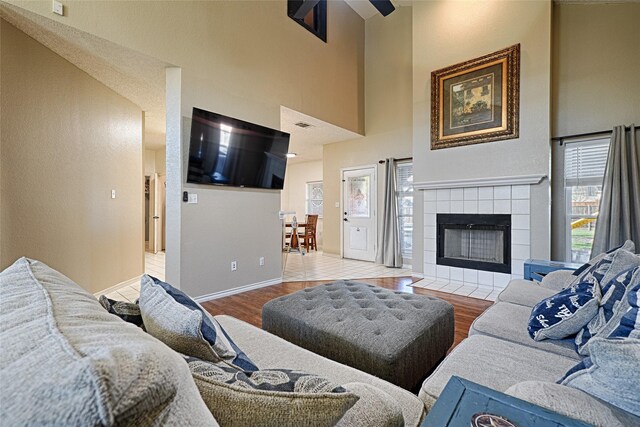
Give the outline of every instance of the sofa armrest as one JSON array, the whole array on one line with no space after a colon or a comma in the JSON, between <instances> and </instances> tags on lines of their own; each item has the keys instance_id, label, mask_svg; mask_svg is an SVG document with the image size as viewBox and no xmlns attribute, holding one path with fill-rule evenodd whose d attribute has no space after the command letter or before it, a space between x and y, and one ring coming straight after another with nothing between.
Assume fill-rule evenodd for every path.
<instances>
[{"instance_id":1,"label":"sofa armrest","mask_svg":"<svg viewBox=\"0 0 640 427\"><path fill-rule=\"evenodd\" d=\"M580 390L550 382L536 381L525 381L514 385L507 389L505 393L515 397L543 407L566 416L598 426L607 427L620 427L638 425L640 419L632 414L600 400Z\"/></svg>"},{"instance_id":2,"label":"sofa armrest","mask_svg":"<svg viewBox=\"0 0 640 427\"><path fill-rule=\"evenodd\" d=\"M544 276L540 284L543 287L550 289L559 291L567 287L576 277L572 275L573 271L571 270L557 270L551 272Z\"/></svg>"},{"instance_id":3,"label":"sofa armrest","mask_svg":"<svg viewBox=\"0 0 640 427\"><path fill-rule=\"evenodd\" d=\"M346 413L335 427L400 427L404 426L404 420L402 410L396 400L387 393L369 384L361 383L350 383L342 385L345 389L359 396L358 402L351 408Z\"/></svg>"}]
</instances>

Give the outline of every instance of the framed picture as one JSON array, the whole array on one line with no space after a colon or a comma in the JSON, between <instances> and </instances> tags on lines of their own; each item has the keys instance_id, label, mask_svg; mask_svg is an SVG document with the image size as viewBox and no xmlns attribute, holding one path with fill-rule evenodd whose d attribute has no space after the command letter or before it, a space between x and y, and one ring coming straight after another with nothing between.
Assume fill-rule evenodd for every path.
<instances>
[{"instance_id":1,"label":"framed picture","mask_svg":"<svg viewBox=\"0 0 640 427\"><path fill-rule=\"evenodd\" d=\"M434 71L431 75L431 150L501 140L519 138L519 91L520 45L518 44L475 59Z\"/></svg>"}]
</instances>

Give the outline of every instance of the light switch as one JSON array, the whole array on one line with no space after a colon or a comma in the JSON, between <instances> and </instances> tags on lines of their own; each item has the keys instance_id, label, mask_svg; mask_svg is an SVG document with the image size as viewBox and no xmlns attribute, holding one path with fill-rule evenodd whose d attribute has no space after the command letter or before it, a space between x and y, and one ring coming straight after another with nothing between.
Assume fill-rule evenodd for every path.
<instances>
[{"instance_id":1,"label":"light switch","mask_svg":"<svg viewBox=\"0 0 640 427\"><path fill-rule=\"evenodd\" d=\"M339 202L335 202L335 207L337 208L341 207L340 206Z\"/></svg>"},{"instance_id":2,"label":"light switch","mask_svg":"<svg viewBox=\"0 0 640 427\"><path fill-rule=\"evenodd\" d=\"M63 4L59 1L55 0L53 0L53 10L52 8L53 13L57 14L61 16L64 16L64 8Z\"/></svg>"},{"instance_id":3,"label":"light switch","mask_svg":"<svg viewBox=\"0 0 640 427\"><path fill-rule=\"evenodd\" d=\"M114 199L116 198L116 191L117 190L113 189L111 191L111 198Z\"/></svg>"},{"instance_id":4,"label":"light switch","mask_svg":"<svg viewBox=\"0 0 640 427\"><path fill-rule=\"evenodd\" d=\"M196 204L198 203L198 199L197 194L191 193L189 193L188 196L188 204Z\"/></svg>"}]
</instances>

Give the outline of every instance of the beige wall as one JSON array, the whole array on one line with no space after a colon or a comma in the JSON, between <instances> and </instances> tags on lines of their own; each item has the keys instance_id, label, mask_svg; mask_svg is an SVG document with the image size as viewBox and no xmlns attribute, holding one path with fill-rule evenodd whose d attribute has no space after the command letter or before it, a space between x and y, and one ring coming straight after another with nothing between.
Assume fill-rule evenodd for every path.
<instances>
[{"instance_id":1,"label":"beige wall","mask_svg":"<svg viewBox=\"0 0 640 427\"><path fill-rule=\"evenodd\" d=\"M366 21L365 44L365 137L356 140L325 145L323 152L323 173L325 202L324 215L324 244L323 249L325 253L340 254L341 243L340 226L342 219L340 208L335 207L336 202L340 204L341 168L377 164L379 160L389 157L402 158L411 156L412 148L412 65L411 39L412 33L411 7L400 7L387 17L376 15ZM383 204L384 166L378 166L378 213ZM382 218L379 214L379 224Z\"/></svg>"},{"instance_id":2,"label":"beige wall","mask_svg":"<svg viewBox=\"0 0 640 427\"><path fill-rule=\"evenodd\" d=\"M139 108L109 89L9 24L1 20L1 97L0 142L2 149L0 183L2 207L0 253L0 268L5 268L21 255L39 259L62 272L91 292L96 292L143 273L143 259L142 114ZM111 199L111 189L116 189L116 199Z\"/></svg>"},{"instance_id":3,"label":"beige wall","mask_svg":"<svg viewBox=\"0 0 640 427\"><path fill-rule=\"evenodd\" d=\"M321 160L296 163L287 165L284 187L281 199L281 209L284 211L295 211L298 220L304 219L306 212L306 183L316 181L323 181L323 162ZM316 233L317 241L319 249L322 249L323 239L323 218L319 218Z\"/></svg>"},{"instance_id":4,"label":"beige wall","mask_svg":"<svg viewBox=\"0 0 640 427\"><path fill-rule=\"evenodd\" d=\"M441 2L415 2L413 14L413 130L414 178L416 182L537 174L549 175L550 151L550 113L551 1L517 1ZM517 43L521 43L520 106L520 137L516 139L430 151L430 77L432 71L489 53ZM549 181L540 184L532 187L532 208L531 225L532 229L531 256L549 258Z\"/></svg>"},{"instance_id":5,"label":"beige wall","mask_svg":"<svg viewBox=\"0 0 640 427\"><path fill-rule=\"evenodd\" d=\"M191 111L194 106L274 128L280 127L280 105L285 106L361 134L363 127L363 93L364 21L344 2L328 2L328 43L324 43L287 17L285 1L181 2L111 1L65 2L66 17L50 14L51 3L47 1L10 1L10 3L162 60L181 68L182 131L182 150L167 153L183 160L182 188L172 190L177 194L184 189L198 194L199 204L193 205L179 204L180 254L167 247L168 254L175 253L180 268L167 268L167 278L192 296L199 296L281 277L280 230L280 192L224 189L184 184ZM238 260L238 271L230 272L231 260ZM174 233L168 228L168 244L174 243ZM267 265L260 267L257 260L265 255Z\"/></svg>"},{"instance_id":6,"label":"beige wall","mask_svg":"<svg viewBox=\"0 0 640 427\"><path fill-rule=\"evenodd\" d=\"M555 4L553 24L553 127L553 136L561 136L612 129L614 125L640 123L640 90L637 85L640 74L640 36L638 30L640 19L640 2L630 3L596 4Z\"/></svg>"}]
</instances>

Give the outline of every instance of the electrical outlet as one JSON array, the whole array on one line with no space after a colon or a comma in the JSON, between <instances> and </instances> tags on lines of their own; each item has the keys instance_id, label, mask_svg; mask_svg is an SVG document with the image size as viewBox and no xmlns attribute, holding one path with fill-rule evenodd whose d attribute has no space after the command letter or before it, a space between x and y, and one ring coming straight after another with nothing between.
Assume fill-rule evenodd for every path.
<instances>
[{"instance_id":1,"label":"electrical outlet","mask_svg":"<svg viewBox=\"0 0 640 427\"><path fill-rule=\"evenodd\" d=\"M265 264L265 259L264 257L260 257L259 260L259 264L260 266L264 266Z\"/></svg>"},{"instance_id":2,"label":"electrical outlet","mask_svg":"<svg viewBox=\"0 0 640 427\"><path fill-rule=\"evenodd\" d=\"M111 198L114 199L116 198L116 191L117 190L113 189L111 191Z\"/></svg>"},{"instance_id":3,"label":"electrical outlet","mask_svg":"<svg viewBox=\"0 0 640 427\"><path fill-rule=\"evenodd\" d=\"M237 269L237 261L232 261L231 264L231 271L236 271Z\"/></svg>"}]
</instances>

